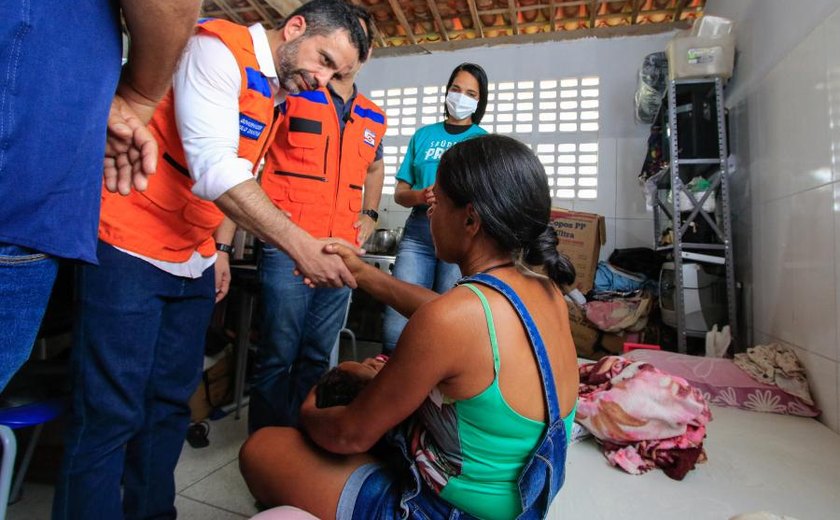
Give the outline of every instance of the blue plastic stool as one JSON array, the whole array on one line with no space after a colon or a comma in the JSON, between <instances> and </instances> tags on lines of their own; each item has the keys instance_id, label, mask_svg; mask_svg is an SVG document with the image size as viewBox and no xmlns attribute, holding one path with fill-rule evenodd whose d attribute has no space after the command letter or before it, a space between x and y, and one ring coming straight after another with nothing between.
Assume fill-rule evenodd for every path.
<instances>
[{"instance_id":1,"label":"blue plastic stool","mask_svg":"<svg viewBox=\"0 0 840 520\"><path fill-rule=\"evenodd\" d=\"M44 424L60 416L68 406L65 398L50 398L43 400L0 409L0 425L4 426L11 430L34 426L36 427L22 459L19 470L9 490L16 451L16 442L13 432L0 427L0 438L3 444L2 468L0 468L0 519L4 518L6 503L13 503L20 499L22 491L22 484L25 477Z\"/></svg>"}]
</instances>

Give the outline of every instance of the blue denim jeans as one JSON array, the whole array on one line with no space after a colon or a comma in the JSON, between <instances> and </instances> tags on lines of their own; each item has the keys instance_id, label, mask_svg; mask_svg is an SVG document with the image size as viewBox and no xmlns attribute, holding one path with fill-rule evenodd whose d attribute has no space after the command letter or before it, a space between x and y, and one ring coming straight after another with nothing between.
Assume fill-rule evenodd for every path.
<instances>
[{"instance_id":1,"label":"blue denim jeans","mask_svg":"<svg viewBox=\"0 0 840 520\"><path fill-rule=\"evenodd\" d=\"M55 494L53 509L53 519L176 519L174 470L181 451L190 417L188 402L200 379L206 332L214 304L214 270L208 268L199 279L191 279L172 275L100 241L98 249L100 266L86 265L81 268L78 285L80 299L72 357L72 375L74 379L72 414L65 441L65 455Z\"/></svg>"},{"instance_id":2,"label":"blue denim jeans","mask_svg":"<svg viewBox=\"0 0 840 520\"><path fill-rule=\"evenodd\" d=\"M0 243L0 392L4 389L10 379L28 358L40 327L57 273L58 261L54 257L15 245Z\"/></svg>"},{"instance_id":3,"label":"blue denim jeans","mask_svg":"<svg viewBox=\"0 0 840 520\"><path fill-rule=\"evenodd\" d=\"M433 519L448 520L475 520L473 516L458 509L444 500L421 481L416 467L412 465L406 475L394 469L373 463L360 467L351 474L340 497L336 514L336 520L391 520L398 519L425 520Z\"/></svg>"},{"instance_id":4,"label":"blue denim jeans","mask_svg":"<svg viewBox=\"0 0 840 520\"><path fill-rule=\"evenodd\" d=\"M297 426L300 404L318 380L328 369L330 356L343 325L350 296L350 288L310 288L304 284L302 278L293 274L295 263L288 255L270 245L264 245L259 270L262 299L262 329L255 372L251 384L249 410L249 428L252 432L264 426Z\"/></svg>"},{"instance_id":5,"label":"blue denim jeans","mask_svg":"<svg viewBox=\"0 0 840 520\"><path fill-rule=\"evenodd\" d=\"M460 269L457 265L448 263L437 259L426 212L415 208L406 221L403 236L398 247L393 274L397 279L425 287L441 294L451 289L461 277ZM393 351L407 322L406 318L390 307L386 307L383 326L383 352L389 354Z\"/></svg>"}]
</instances>

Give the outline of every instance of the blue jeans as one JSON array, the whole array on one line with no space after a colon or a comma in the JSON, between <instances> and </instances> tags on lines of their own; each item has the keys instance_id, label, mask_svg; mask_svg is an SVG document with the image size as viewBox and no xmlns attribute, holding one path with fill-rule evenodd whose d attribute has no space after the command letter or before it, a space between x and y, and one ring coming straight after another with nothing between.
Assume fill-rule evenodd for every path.
<instances>
[{"instance_id":1,"label":"blue jeans","mask_svg":"<svg viewBox=\"0 0 840 520\"><path fill-rule=\"evenodd\" d=\"M374 463L360 467L351 474L340 497L336 514L336 520L393 520L398 518L416 520L440 519L453 520L475 520L473 516L458 509L444 500L421 481L415 465L410 465L408 471L401 471Z\"/></svg>"},{"instance_id":2,"label":"blue jeans","mask_svg":"<svg viewBox=\"0 0 840 520\"><path fill-rule=\"evenodd\" d=\"M393 274L397 279L425 287L441 294L451 289L461 277L459 266L436 259L428 218L425 211L414 209L407 219L403 236L398 247ZM408 320L391 307L386 307L383 326L383 352L389 354L393 351Z\"/></svg>"},{"instance_id":3,"label":"blue jeans","mask_svg":"<svg viewBox=\"0 0 840 520\"><path fill-rule=\"evenodd\" d=\"M295 262L286 254L271 246L265 244L259 270L262 298L262 330L255 371L251 384L249 410L249 428L252 432L264 426L296 426L301 403L329 366L329 358L343 324L350 295L350 288L310 288L303 283L302 277L293 275Z\"/></svg>"},{"instance_id":4,"label":"blue jeans","mask_svg":"<svg viewBox=\"0 0 840 520\"><path fill-rule=\"evenodd\" d=\"M181 451L190 417L188 402L200 379L206 332L214 304L214 270L209 268L197 279L183 278L169 274L141 260L100 242L98 248L99 266L86 265L81 268L78 283L80 298L72 357L72 373L74 380L73 410L65 441L65 455L54 498L53 519L176 518L174 472Z\"/></svg>"},{"instance_id":5,"label":"blue jeans","mask_svg":"<svg viewBox=\"0 0 840 520\"><path fill-rule=\"evenodd\" d=\"M28 358L40 327L56 276L58 265L57 259L35 251L10 244L0 243L0 392L4 389L11 378Z\"/></svg>"}]
</instances>

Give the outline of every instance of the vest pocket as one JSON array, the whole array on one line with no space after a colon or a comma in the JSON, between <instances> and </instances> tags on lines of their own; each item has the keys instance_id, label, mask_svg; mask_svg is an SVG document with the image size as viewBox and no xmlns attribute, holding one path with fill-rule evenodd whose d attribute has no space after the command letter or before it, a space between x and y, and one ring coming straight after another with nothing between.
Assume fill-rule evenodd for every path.
<instances>
[{"instance_id":1,"label":"vest pocket","mask_svg":"<svg viewBox=\"0 0 840 520\"><path fill-rule=\"evenodd\" d=\"M289 189L285 186L280 186L267 192L270 199L278 209L286 213L293 222L298 223L300 220L302 205L299 203L292 202L289 197Z\"/></svg>"},{"instance_id":2,"label":"vest pocket","mask_svg":"<svg viewBox=\"0 0 840 520\"><path fill-rule=\"evenodd\" d=\"M361 211L362 207L362 198L361 193L350 192L349 201L349 209L351 213L357 213Z\"/></svg>"},{"instance_id":3,"label":"vest pocket","mask_svg":"<svg viewBox=\"0 0 840 520\"><path fill-rule=\"evenodd\" d=\"M320 190L316 191L303 189L289 189L288 196L291 201L301 203L308 204L326 202L326 195Z\"/></svg>"},{"instance_id":4,"label":"vest pocket","mask_svg":"<svg viewBox=\"0 0 840 520\"><path fill-rule=\"evenodd\" d=\"M320 134L301 132L289 131L287 135L287 140L290 146L297 148L305 148L309 149L316 148L324 141Z\"/></svg>"},{"instance_id":5,"label":"vest pocket","mask_svg":"<svg viewBox=\"0 0 840 520\"><path fill-rule=\"evenodd\" d=\"M158 172L151 178L146 190L138 193L159 207L170 212L178 210L185 205L185 201L182 190L189 192L189 187L180 185L186 178L174 170L170 164L159 159L158 166ZM168 178L157 178L159 177L170 177Z\"/></svg>"},{"instance_id":6,"label":"vest pocket","mask_svg":"<svg viewBox=\"0 0 840 520\"><path fill-rule=\"evenodd\" d=\"M286 160L280 161L281 173L303 178L319 177L324 180L326 173L326 158L328 143L328 137L311 133L289 131L286 136L287 148L280 154L286 156Z\"/></svg>"},{"instance_id":7,"label":"vest pocket","mask_svg":"<svg viewBox=\"0 0 840 520\"><path fill-rule=\"evenodd\" d=\"M208 231L212 234L222 221L224 216L222 212L216 207L214 203L202 200L189 201L184 207L183 212L183 219L192 225L198 235L206 235Z\"/></svg>"}]
</instances>

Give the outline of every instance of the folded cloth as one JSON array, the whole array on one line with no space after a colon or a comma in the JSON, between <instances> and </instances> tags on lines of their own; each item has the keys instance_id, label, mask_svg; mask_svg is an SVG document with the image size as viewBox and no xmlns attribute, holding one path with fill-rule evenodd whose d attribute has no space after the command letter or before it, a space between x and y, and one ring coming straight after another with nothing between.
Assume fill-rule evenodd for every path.
<instances>
[{"instance_id":1,"label":"folded cloth","mask_svg":"<svg viewBox=\"0 0 840 520\"><path fill-rule=\"evenodd\" d=\"M680 481L697 462L706 461L703 446L707 423L712 417L707 403L701 392L682 378L665 373L644 362L633 362L618 356L608 356L595 363L580 366L579 400L576 420L589 430L598 440L609 462L632 474L640 474L658 466L670 477Z\"/></svg>"},{"instance_id":2,"label":"folded cloth","mask_svg":"<svg viewBox=\"0 0 840 520\"><path fill-rule=\"evenodd\" d=\"M604 301L590 301L585 306L587 318L601 330L606 332L639 331L647 325L647 318L652 305L652 298L645 293L638 297L627 298Z\"/></svg>"},{"instance_id":3,"label":"folded cloth","mask_svg":"<svg viewBox=\"0 0 840 520\"><path fill-rule=\"evenodd\" d=\"M776 343L749 347L745 353L736 354L734 361L736 365L756 380L762 383L778 386L783 391L801 399L810 405L815 405L810 393L806 373L792 348Z\"/></svg>"}]
</instances>

